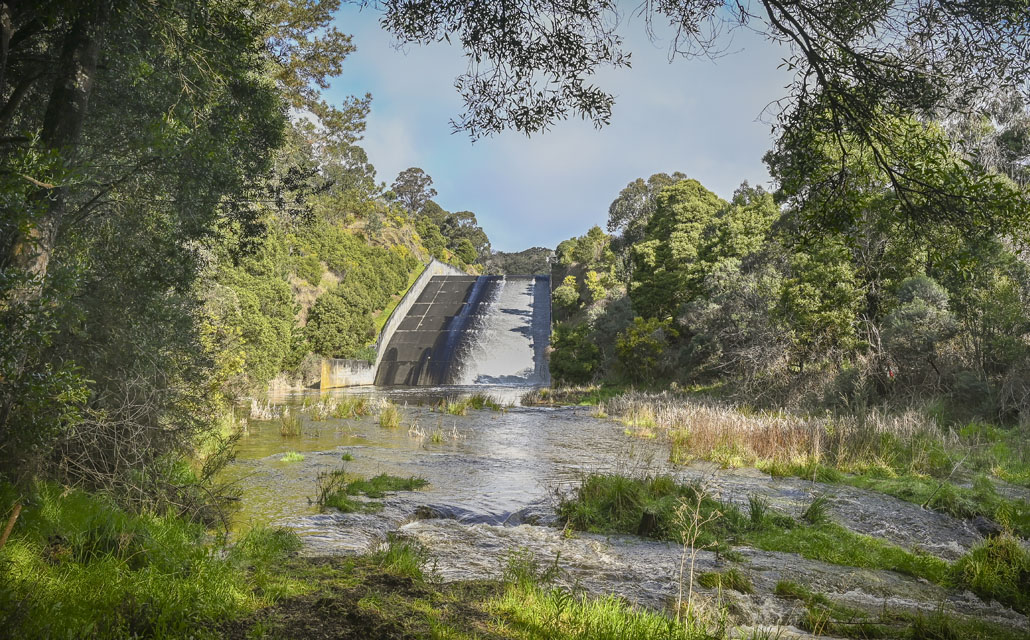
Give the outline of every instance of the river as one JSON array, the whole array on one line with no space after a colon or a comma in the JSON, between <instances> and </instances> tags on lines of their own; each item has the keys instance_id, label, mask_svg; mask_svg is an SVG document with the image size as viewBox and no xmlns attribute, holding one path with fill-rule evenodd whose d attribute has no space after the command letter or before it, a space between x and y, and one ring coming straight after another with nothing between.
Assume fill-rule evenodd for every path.
<instances>
[{"instance_id":1,"label":"river","mask_svg":"<svg viewBox=\"0 0 1030 640\"><path fill-rule=\"evenodd\" d=\"M666 608L676 599L681 546L627 536L607 536L565 532L553 514L555 493L570 490L585 472L671 473L681 481L704 482L718 498L744 505L749 495L762 494L776 509L795 513L816 495L830 495L833 518L847 527L909 548L931 550L948 560L958 556L978 540L966 523L881 494L792 478L771 478L754 470L720 470L707 465L673 468L668 462L668 448L662 441L627 437L621 422L595 417L592 407L518 407L526 387L475 386L407 389L364 388L334 391L332 397L363 395L374 403L392 402L401 408L401 427L392 430L379 426L375 414L359 418L315 420L302 406L319 400L315 392L270 397L272 405L286 406L302 420L301 436L282 437L277 421L250 420L235 462L224 471L221 479L235 483L243 493L233 527L268 525L287 527L302 537L306 555L329 555L367 552L378 546L391 531L419 541L430 551L431 569L440 580L498 577L511 551L528 550L542 564L559 563L564 584L593 593L615 593L644 606ZM737 623L791 627L800 614L796 604L771 595L780 579L797 580L850 606L875 610L887 606L910 611L932 612L944 602L956 612L992 619L1007 625L1026 625L1024 616L901 574L827 564L791 554L739 548L756 594L708 594L732 605ZM331 509L323 513L312 503L318 472L342 466L350 473L370 477L380 474L423 477L431 483L425 489L388 495L380 512L343 514ZM470 410L466 416L450 415L433 407L442 398L483 391L507 406L503 411ZM698 554L696 571L724 570L733 564L706 551ZM281 456L290 450L304 454L302 462L284 462Z\"/></svg>"}]
</instances>

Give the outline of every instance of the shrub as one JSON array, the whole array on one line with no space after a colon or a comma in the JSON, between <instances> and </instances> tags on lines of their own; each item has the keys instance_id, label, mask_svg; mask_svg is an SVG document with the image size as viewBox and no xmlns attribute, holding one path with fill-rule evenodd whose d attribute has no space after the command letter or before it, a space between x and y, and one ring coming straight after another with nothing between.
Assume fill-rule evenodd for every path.
<instances>
[{"instance_id":1,"label":"shrub","mask_svg":"<svg viewBox=\"0 0 1030 640\"><path fill-rule=\"evenodd\" d=\"M318 286L325 271L317 255L309 255L296 258L294 266L298 276L313 286Z\"/></svg>"},{"instance_id":2,"label":"shrub","mask_svg":"<svg viewBox=\"0 0 1030 640\"><path fill-rule=\"evenodd\" d=\"M550 357L550 371L553 378L559 382L569 384L584 384L589 382L598 374L602 358L600 350L593 340L588 326L584 325L573 326L567 323L560 323L555 326L552 342L553 350Z\"/></svg>"},{"instance_id":3,"label":"shrub","mask_svg":"<svg viewBox=\"0 0 1030 640\"><path fill-rule=\"evenodd\" d=\"M669 339L677 337L678 333L672 326L671 319L660 320L655 318L636 317L631 325L616 338L616 350L621 371L629 379L639 381L651 381L663 375L666 367L665 358Z\"/></svg>"},{"instance_id":4,"label":"shrub","mask_svg":"<svg viewBox=\"0 0 1030 640\"><path fill-rule=\"evenodd\" d=\"M990 538L979 544L955 563L952 569L952 576L956 586L969 589L982 597L996 600L1023 612L1030 612L1030 554L1015 537L1007 534L1001 536Z\"/></svg>"},{"instance_id":5,"label":"shrub","mask_svg":"<svg viewBox=\"0 0 1030 640\"><path fill-rule=\"evenodd\" d=\"M579 306L580 300L576 282L576 277L573 275L567 275L563 281L562 285L556 287L552 295L553 303L557 309L566 312L575 311Z\"/></svg>"}]
</instances>

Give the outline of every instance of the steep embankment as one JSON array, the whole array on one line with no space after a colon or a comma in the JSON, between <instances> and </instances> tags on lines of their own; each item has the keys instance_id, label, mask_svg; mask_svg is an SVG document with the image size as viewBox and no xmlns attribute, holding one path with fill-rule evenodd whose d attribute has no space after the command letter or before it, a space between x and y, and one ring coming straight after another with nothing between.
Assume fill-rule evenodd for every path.
<instances>
[{"instance_id":1,"label":"steep embankment","mask_svg":"<svg viewBox=\"0 0 1030 640\"><path fill-rule=\"evenodd\" d=\"M372 359L375 339L396 305L433 256L420 237L410 216L398 213L370 225L367 218L352 220L323 217L301 225L273 219L267 236L255 251L235 260L225 259L219 264L206 292L208 314L214 336L221 341L218 351L224 384L233 395L270 383L276 386L309 386L318 380L320 357ZM478 268L465 263L447 249L435 252L463 271L477 272Z\"/></svg>"}]
</instances>

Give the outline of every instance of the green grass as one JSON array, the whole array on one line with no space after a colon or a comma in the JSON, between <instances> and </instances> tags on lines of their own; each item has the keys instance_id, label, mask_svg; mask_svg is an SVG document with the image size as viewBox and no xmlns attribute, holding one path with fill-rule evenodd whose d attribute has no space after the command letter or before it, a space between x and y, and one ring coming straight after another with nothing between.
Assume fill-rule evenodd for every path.
<instances>
[{"instance_id":1,"label":"green grass","mask_svg":"<svg viewBox=\"0 0 1030 640\"><path fill-rule=\"evenodd\" d=\"M822 501L817 500L806 511L807 521L798 522L788 516L772 511L762 499L752 496L747 517L740 509L703 496L695 486L678 484L666 476L633 478L612 474L592 474L585 477L577 491L558 502L558 513L574 529L603 533L625 533L680 542L684 525L677 516L677 507L686 503L692 512L700 497L700 520L710 520L702 529L694 544L722 552L730 545L750 545L763 550L796 553L806 558L847 566L892 570L943 584L948 581L950 569L948 563L931 555L914 553L879 539L855 533L827 520Z\"/></svg>"},{"instance_id":2,"label":"green grass","mask_svg":"<svg viewBox=\"0 0 1030 640\"><path fill-rule=\"evenodd\" d=\"M801 622L801 628L816 635L830 635L851 638L877 638L896 637L888 627L880 623L865 612L840 605L832 601L823 594L816 593L799 584L789 581L781 581L776 586L774 593L779 597L798 600L804 605L806 612Z\"/></svg>"},{"instance_id":3,"label":"green grass","mask_svg":"<svg viewBox=\"0 0 1030 640\"><path fill-rule=\"evenodd\" d=\"M66 637L121 638L140 636L163 638L202 634L205 625L249 612L304 589L302 584L276 570L281 560L300 546L296 536L283 530L255 529L242 536L236 544L220 552L206 544L204 528L171 515L128 514L106 497L44 484L35 490L0 557L0 627L13 637ZM0 503L5 513L13 499L10 489L3 489Z\"/></svg>"},{"instance_id":4,"label":"green grass","mask_svg":"<svg viewBox=\"0 0 1030 640\"><path fill-rule=\"evenodd\" d=\"M752 582L749 577L736 568L732 568L723 572L703 572L697 575L696 581L705 588L721 590L729 589L740 593L749 594L754 593L754 587Z\"/></svg>"},{"instance_id":5,"label":"green grass","mask_svg":"<svg viewBox=\"0 0 1030 640\"><path fill-rule=\"evenodd\" d=\"M427 550L417 542L399 537L391 533L385 543L381 544L370 556L370 560L388 572L416 580L423 580L426 576L425 568L429 555Z\"/></svg>"},{"instance_id":6,"label":"green grass","mask_svg":"<svg viewBox=\"0 0 1030 640\"><path fill-rule=\"evenodd\" d=\"M538 570L531 555L514 552L502 579L443 583L433 578L426 551L415 542L392 537L374 553L363 556L294 559L285 566L285 573L310 585L313 592L281 602L276 608L250 615L232 623L232 629L249 637L280 638L350 637L355 638L412 638L470 640L729 640L730 634L722 620L679 623L659 612L633 606L614 596L595 598L553 587L553 570Z\"/></svg>"},{"instance_id":7,"label":"green grass","mask_svg":"<svg viewBox=\"0 0 1030 640\"><path fill-rule=\"evenodd\" d=\"M465 416L470 409L478 410L489 409L493 411L504 411L504 407L499 403L488 395L480 393L476 393L469 396L463 397L455 400L447 399L442 400L438 406L443 412L452 415Z\"/></svg>"},{"instance_id":8,"label":"green grass","mask_svg":"<svg viewBox=\"0 0 1030 640\"><path fill-rule=\"evenodd\" d=\"M367 480L359 478L348 482L345 490L348 495L364 495L371 498L383 498L387 492L406 491L414 491L428 486L429 482L424 478L413 476L405 478L389 475L384 473Z\"/></svg>"},{"instance_id":9,"label":"green grass","mask_svg":"<svg viewBox=\"0 0 1030 640\"><path fill-rule=\"evenodd\" d=\"M401 414L399 408L394 403L387 403L378 416L378 422L381 428L395 429L399 427L401 422Z\"/></svg>"},{"instance_id":10,"label":"green grass","mask_svg":"<svg viewBox=\"0 0 1030 640\"><path fill-rule=\"evenodd\" d=\"M413 476L406 478L382 474L369 479L358 477L349 477L342 467L334 470L320 473L318 480L318 497L315 502L324 507L333 507L344 513L359 512L373 512L382 509L382 503L375 501L364 501L356 499L356 495L376 499L383 498L389 492L418 490L428 485L428 481L423 478Z\"/></svg>"},{"instance_id":11,"label":"green grass","mask_svg":"<svg viewBox=\"0 0 1030 640\"><path fill-rule=\"evenodd\" d=\"M628 604L624 599L612 595L593 598L557 587L553 584L559 573L556 563L541 567L531 552L517 550L510 553L501 577L505 587L501 594L487 603L488 609L503 620L505 628L515 633L514 637L539 640L710 640L728 638L724 616L706 620L699 616L685 622L679 622L661 613Z\"/></svg>"},{"instance_id":12,"label":"green grass","mask_svg":"<svg viewBox=\"0 0 1030 640\"><path fill-rule=\"evenodd\" d=\"M1025 613L1030 613L1030 555L1014 537L1006 535L988 539L980 543L954 564L952 577L956 586L969 589L986 599L994 599Z\"/></svg>"},{"instance_id":13,"label":"green grass","mask_svg":"<svg viewBox=\"0 0 1030 640\"><path fill-rule=\"evenodd\" d=\"M803 629L818 635L826 634L838 637L863 639L874 638L898 638L910 640L1013 640L1025 638L1025 634L976 619L949 615L941 609L929 615L891 611L885 607L876 615L836 603L823 594L817 593L804 586L792 581L781 581L775 587L774 594L782 598L799 601L807 610L800 623Z\"/></svg>"},{"instance_id":14,"label":"green grass","mask_svg":"<svg viewBox=\"0 0 1030 640\"><path fill-rule=\"evenodd\" d=\"M541 405L545 406L562 405L595 406L622 394L628 391L630 387L618 385L574 387L541 388L529 392L522 397L522 404L528 406Z\"/></svg>"},{"instance_id":15,"label":"green grass","mask_svg":"<svg viewBox=\"0 0 1030 640\"><path fill-rule=\"evenodd\" d=\"M880 539L856 533L834 523L826 523L788 529L776 527L750 533L746 541L761 550L794 553L810 559L846 566L894 571L940 584L947 584L950 573L950 566L946 561L928 554L916 554Z\"/></svg>"},{"instance_id":16,"label":"green grass","mask_svg":"<svg viewBox=\"0 0 1030 640\"><path fill-rule=\"evenodd\" d=\"M960 486L951 481L913 473L898 474L889 468L871 468L860 474L846 474L826 465L810 464L800 465L759 465L763 470L777 476L795 476L826 483L844 484L885 494L960 518L987 517L1021 537L1030 537L1030 504L1025 500L1007 498L999 494L990 479L982 475L975 478L971 487Z\"/></svg>"},{"instance_id":17,"label":"green grass","mask_svg":"<svg viewBox=\"0 0 1030 640\"><path fill-rule=\"evenodd\" d=\"M299 462L305 459L304 455L295 451L289 451L284 454L280 459L281 462Z\"/></svg>"},{"instance_id":18,"label":"green grass","mask_svg":"<svg viewBox=\"0 0 1030 640\"><path fill-rule=\"evenodd\" d=\"M370 404L366 398L360 397L343 396L339 399L332 413L333 418L343 419L356 418L369 415L371 411Z\"/></svg>"}]
</instances>

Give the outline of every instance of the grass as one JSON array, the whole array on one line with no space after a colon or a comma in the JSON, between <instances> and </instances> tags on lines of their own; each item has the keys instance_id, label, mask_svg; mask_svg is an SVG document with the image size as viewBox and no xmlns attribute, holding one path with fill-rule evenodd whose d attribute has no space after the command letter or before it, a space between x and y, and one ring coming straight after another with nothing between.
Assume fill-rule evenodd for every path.
<instances>
[{"instance_id":1,"label":"grass","mask_svg":"<svg viewBox=\"0 0 1030 640\"><path fill-rule=\"evenodd\" d=\"M801 621L801 628L817 635L827 634L837 637L862 639L875 638L900 638L910 640L1014 640L1025 637L1024 633L975 619L950 615L941 610L928 614L914 614L890 611L885 607L876 615L838 604L823 594L817 593L793 581L781 581L776 585L774 593L779 597L799 601L806 611Z\"/></svg>"},{"instance_id":2,"label":"grass","mask_svg":"<svg viewBox=\"0 0 1030 640\"><path fill-rule=\"evenodd\" d=\"M438 406L440 410L450 415L465 416L470 409L477 410L489 409L493 411L504 411L505 408L499 403L488 395L481 393L477 393L454 400L446 399L442 400Z\"/></svg>"},{"instance_id":3,"label":"grass","mask_svg":"<svg viewBox=\"0 0 1030 640\"><path fill-rule=\"evenodd\" d=\"M304 455L295 451L289 451L284 454L280 459L281 462L299 462L305 459Z\"/></svg>"},{"instance_id":4,"label":"grass","mask_svg":"<svg viewBox=\"0 0 1030 640\"><path fill-rule=\"evenodd\" d=\"M637 607L615 596L591 597L555 586L553 564L541 570L530 553L512 552L501 579L445 583L435 580L427 566L428 554L416 542L393 536L375 552L364 556L290 560L284 572L311 586L311 592L282 601L278 605L223 625L218 630L226 638L277 638L372 637L476 640L728 640L730 633L720 619L677 622L662 613Z\"/></svg>"},{"instance_id":5,"label":"grass","mask_svg":"<svg viewBox=\"0 0 1030 640\"><path fill-rule=\"evenodd\" d=\"M605 533L625 533L660 539L680 541L684 533L677 527L676 510L682 504L688 504L692 510L700 498L699 519L708 521L695 542L699 548L713 548L721 554L731 545L749 545L763 550L795 553L807 558L840 565L896 571L942 584L948 584L951 569L947 562L931 555L914 553L879 539L855 533L828 520L825 515L825 501L818 499L810 505L799 522L788 516L773 511L758 497L751 497L748 516L733 505L724 504L703 495L698 487L678 484L666 476L633 478L612 474L592 474L586 476L577 491L559 501L558 513L573 529Z\"/></svg>"},{"instance_id":6,"label":"grass","mask_svg":"<svg viewBox=\"0 0 1030 640\"><path fill-rule=\"evenodd\" d=\"M304 590L303 584L277 571L278 564L300 546L296 536L283 530L259 528L244 534L234 546L219 549L210 547L202 527L170 515L128 514L103 495L90 494L53 485L38 485L0 556L0 627L13 637L85 637L96 638L216 636L204 633L204 627L231 617L242 615ZM13 491L0 487L0 504L4 513L13 500Z\"/></svg>"},{"instance_id":7,"label":"grass","mask_svg":"<svg viewBox=\"0 0 1030 640\"><path fill-rule=\"evenodd\" d=\"M549 406L560 405L599 406L608 400L627 392L629 388L624 386L590 385L586 386L547 388L535 389L523 395L520 402L525 406Z\"/></svg>"},{"instance_id":8,"label":"grass","mask_svg":"<svg viewBox=\"0 0 1030 640\"><path fill-rule=\"evenodd\" d=\"M952 575L954 584L961 588L967 588L984 598L996 600L1024 613L1030 613L1030 554L1017 539L1007 534L983 541L955 563Z\"/></svg>"},{"instance_id":9,"label":"grass","mask_svg":"<svg viewBox=\"0 0 1030 640\"><path fill-rule=\"evenodd\" d=\"M383 504L374 500L366 501L356 499L357 495L375 499L384 498L388 492L419 490L430 483L423 478L414 476L405 478L383 474L367 479L357 476L349 476L342 466L336 469L319 472L316 481L317 495L315 501L321 508L332 507L344 513L361 512L372 512L380 510Z\"/></svg>"},{"instance_id":10,"label":"grass","mask_svg":"<svg viewBox=\"0 0 1030 640\"><path fill-rule=\"evenodd\" d=\"M302 431L301 420L298 415L290 413L287 408L284 408L282 415L279 416L279 431L281 436L286 437L295 437L301 435Z\"/></svg>"},{"instance_id":11,"label":"grass","mask_svg":"<svg viewBox=\"0 0 1030 640\"><path fill-rule=\"evenodd\" d=\"M747 541L757 548L767 551L795 553L806 558L846 566L883 570L889 570L946 585L950 575L950 567L947 562L930 554L914 553L880 539L856 533L832 522L819 525L802 526L792 529L773 527L748 534Z\"/></svg>"},{"instance_id":12,"label":"grass","mask_svg":"<svg viewBox=\"0 0 1030 640\"><path fill-rule=\"evenodd\" d=\"M706 588L721 590L729 589L740 593L749 594L754 593L754 587L750 579L737 568L732 568L724 572L702 572L696 577L697 583Z\"/></svg>"},{"instance_id":13,"label":"grass","mask_svg":"<svg viewBox=\"0 0 1030 640\"><path fill-rule=\"evenodd\" d=\"M399 427L401 423L401 413L397 405L391 402L387 402L378 415L378 422L381 428L395 429Z\"/></svg>"},{"instance_id":14,"label":"grass","mask_svg":"<svg viewBox=\"0 0 1030 640\"><path fill-rule=\"evenodd\" d=\"M371 407L368 399L363 397L344 396L337 399L336 404L332 412L332 417L340 419L358 418L360 417L370 415L371 411Z\"/></svg>"},{"instance_id":15,"label":"grass","mask_svg":"<svg viewBox=\"0 0 1030 640\"><path fill-rule=\"evenodd\" d=\"M700 458L728 467L756 467L774 475L803 477L814 481L846 484L886 493L960 518L987 517L1022 537L1030 537L1030 501L1000 495L991 478L1030 487L1030 448L1027 427L1005 429L977 422L947 429L924 412L910 410L892 414L876 409L859 416L809 416L780 412L756 412L745 406L734 406L682 395L629 392L605 401L600 410L626 423L630 435L652 437L661 432L669 441L671 462L686 463Z\"/></svg>"},{"instance_id":16,"label":"grass","mask_svg":"<svg viewBox=\"0 0 1030 640\"><path fill-rule=\"evenodd\" d=\"M801 621L801 628L816 635L828 635L851 638L874 638L897 637L891 634L892 630L881 624L865 612L840 605L832 601L823 594L816 593L801 585L790 581L781 581L776 585L774 594L782 598L799 600L807 610Z\"/></svg>"}]
</instances>

